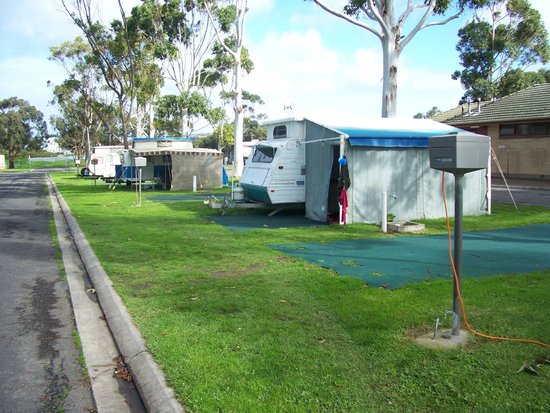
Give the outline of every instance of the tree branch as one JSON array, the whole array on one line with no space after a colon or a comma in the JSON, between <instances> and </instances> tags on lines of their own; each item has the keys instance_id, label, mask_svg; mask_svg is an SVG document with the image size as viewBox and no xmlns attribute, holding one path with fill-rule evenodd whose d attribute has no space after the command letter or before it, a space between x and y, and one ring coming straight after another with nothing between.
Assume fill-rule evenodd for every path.
<instances>
[{"instance_id":1,"label":"tree branch","mask_svg":"<svg viewBox=\"0 0 550 413\"><path fill-rule=\"evenodd\" d=\"M436 4L436 0L430 0L430 3L427 5L418 5L415 7L420 8L427 7L427 9L422 17L418 22L411 32L405 37L401 43L401 48L402 50L419 31L428 27L429 27L447 24L448 22L457 18L462 13L463 9L459 10L456 14L444 20L436 22L426 23L426 22L431 15L434 9Z\"/></svg>"},{"instance_id":2,"label":"tree branch","mask_svg":"<svg viewBox=\"0 0 550 413\"><path fill-rule=\"evenodd\" d=\"M204 0L204 5L207 12L209 19L214 27L215 33L218 40L222 46L233 58L237 59L238 57L235 51L228 47L225 42L222 38L218 28L216 24L214 23L214 19L211 12L210 5L209 1Z\"/></svg>"},{"instance_id":3,"label":"tree branch","mask_svg":"<svg viewBox=\"0 0 550 413\"><path fill-rule=\"evenodd\" d=\"M414 9L413 5L412 0L408 0L407 6L406 10L402 13L398 19L398 25L400 32L402 28L404 23L408 17Z\"/></svg>"},{"instance_id":4,"label":"tree branch","mask_svg":"<svg viewBox=\"0 0 550 413\"><path fill-rule=\"evenodd\" d=\"M433 26L444 25L457 18L460 16L461 12L460 12L444 20L427 24L420 29L423 29Z\"/></svg>"},{"instance_id":5,"label":"tree branch","mask_svg":"<svg viewBox=\"0 0 550 413\"><path fill-rule=\"evenodd\" d=\"M390 36L389 35L391 31L391 27L387 25L386 21L382 16L385 10L384 10L387 6L384 1L380 1L376 4L374 0L368 0L369 9L372 13L374 17L373 21L374 20L378 22L386 36ZM391 21L390 24L394 24ZM389 0L392 1L394 0ZM393 14L392 17L393 19Z\"/></svg>"},{"instance_id":6,"label":"tree branch","mask_svg":"<svg viewBox=\"0 0 550 413\"><path fill-rule=\"evenodd\" d=\"M352 24L367 30L375 35L380 39L382 39L384 35L380 32L371 26L347 15L343 13L333 9L329 7L319 0L313 0L316 4L324 10L335 16L340 18ZM371 2L373 0L368 0Z\"/></svg>"}]
</instances>

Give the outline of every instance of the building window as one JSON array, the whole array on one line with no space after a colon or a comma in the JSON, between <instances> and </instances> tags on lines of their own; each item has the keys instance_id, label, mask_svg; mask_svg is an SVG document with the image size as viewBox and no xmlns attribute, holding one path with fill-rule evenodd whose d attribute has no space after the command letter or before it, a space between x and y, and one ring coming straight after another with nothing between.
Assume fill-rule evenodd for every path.
<instances>
[{"instance_id":1,"label":"building window","mask_svg":"<svg viewBox=\"0 0 550 413\"><path fill-rule=\"evenodd\" d=\"M287 137L287 127L284 125L279 125L281 126L276 126L273 131L273 138L276 139L283 139Z\"/></svg>"},{"instance_id":2,"label":"building window","mask_svg":"<svg viewBox=\"0 0 550 413\"><path fill-rule=\"evenodd\" d=\"M530 125L530 133L534 135L548 135L548 130L549 124L545 123L541 123L539 124L534 124Z\"/></svg>"},{"instance_id":3,"label":"building window","mask_svg":"<svg viewBox=\"0 0 550 413\"><path fill-rule=\"evenodd\" d=\"M549 123L533 123L529 124L510 124L500 125L500 137L543 137L549 135Z\"/></svg>"},{"instance_id":4,"label":"building window","mask_svg":"<svg viewBox=\"0 0 550 413\"><path fill-rule=\"evenodd\" d=\"M500 135L503 136L514 136L515 134L515 126L513 125L501 125L500 128Z\"/></svg>"}]
</instances>

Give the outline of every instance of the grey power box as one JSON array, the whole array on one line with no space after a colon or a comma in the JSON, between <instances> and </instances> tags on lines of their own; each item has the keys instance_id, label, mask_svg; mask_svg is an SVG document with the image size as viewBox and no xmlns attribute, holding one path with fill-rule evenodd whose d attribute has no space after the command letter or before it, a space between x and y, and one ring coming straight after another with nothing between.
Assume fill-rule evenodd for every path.
<instances>
[{"instance_id":1,"label":"grey power box","mask_svg":"<svg viewBox=\"0 0 550 413\"><path fill-rule=\"evenodd\" d=\"M488 167L489 154L490 148L490 138L487 136L464 131L463 131L440 136L436 136L429 139L429 148L430 164L431 168L445 171L456 174L463 174Z\"/></svg>"},{"instance_id":2,"label":"grey power box","mask_svg":"<svg viewBox=\"0 0 550 413\"><path fill-rule=\"evenodd\" d=\"M147 159L144 157L135 157L134 160L135 166L138 167L145 167L147 164Z\"/></svg>"}]
</instances>

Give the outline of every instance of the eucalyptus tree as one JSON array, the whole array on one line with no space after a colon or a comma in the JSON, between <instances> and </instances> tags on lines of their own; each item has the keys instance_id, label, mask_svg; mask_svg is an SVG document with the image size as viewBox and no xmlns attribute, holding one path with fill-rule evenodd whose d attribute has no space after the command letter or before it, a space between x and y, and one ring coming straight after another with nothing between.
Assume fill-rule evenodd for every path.
<instances>
[{"instance_id":1,"label":"eucalyptus tree","mask_svg":"<svg viewBox=\"0 0 550 413\"><path fill-rule=\"evenodd\" d=\"M143 30L143 17L141 11L143 6L136 6L131 10L131 15L126 18L126 29L128 44L132 47L134 79L135 105L135 111L134 115L136 124L135 127L137 137L146 136L145 127L147 123L149 126L148 136L155 136L154 113L154 108L156 101L160 95L164 81L161 68L157 63L156 45L152 40L146 30ZM149 117L145 116L149 113Z\"/></svg>"},{"instance_id":2,"label":"eucalyptus tree","mask_svg":"<svg viewBox=\"0 0 550 413\"><path fill-rule=\"evenodd\" d=\"M267 138L267 128L261 124L263 120L267 119L267 114L263 113L255 114L257 113L253 113L246 117L245 116L244 125L244 141L252 141L253 139L264 140Z\"/></svg>"},{"instance_id":3,"label":"eucalyptus tree","mask_svg":"<svg viewBox=\"0 0 550 413\"><path fill-rule=\"evenodd\" d=\"M475 99L489 100L496 97L500 97L536 83L544 83L543 77L536 72L528 73L523 70L534 64L547 62L550 58L550 50L548 42L548 34L539 12L532 8L528 0L477 0L480 6L472 20L459 30L459 40L456 48L460 55L462 70L455 71L452 77L460 80L466 92L462 100Z\"/></svg>"},{"instance_id":4,"label":"eucalyptus tree","mask_svg":"<svg viewBox=\"0 0 550 413\"><path fill-rule=\"evenodd\" d=\"M210 53L215 41L215 33L212 24L208 18L206 12L201 6L202 2L194 0L173 0L169 1L151 0L144 0L142 4L132 9L132 18L137 28L147 40L154 56L162 68L162 74L165 79L174 85L178 92L158 101L156 109L160 111L156 115L165 116L168 112L172 118L177 117L180 121L180 133L184 136L188 136L195 131L200 119L208 120L208 112L211 106L210 101L212 87L211 74L203 70L203 64L206 58ZM168 121L173 123L173 119L160 119L155 125ZM167 112L166 103L170 103L171 109ZM177 108L179 115L172 112ZM197 108L201 108L201 113L196 112ZM187 108L186 101L192 106Z\"/></svg>"},{"instance_id":5,"label":"eucalyptus tree","mask_svg":"<svg viewBox=\"0 0 550 413\"><path fill-rule=\"evenodd\" d=\"M438 107L434 106L431 109L424 114L420 112L413 116L413 118L418 119L431 119L438 115L440 115L442 112Z\"/></svg>"},{"instance_id":6,"label":"eucalyptus tree","mask_svg":"<svg viewBox=\"0 0 550 413\"><path fill-rule=\"evenodd\" d=\"M234 176L241 177L244 166L243 147L244 113L242 79L246 70L245 63L247 58L244 43L244 37L248 8L248 0L224 0L202 0L210 21L214 26L215 32L218 42L218 49L223 51L229 55L232 70L231 91L234 115Z\"/></svg>"},{"instance_id":7,"label":"eucalyptus tree","mask_svg":"<svg viewBox=\"0 0 550 413\"><path fill-rule=\"evenodd\" d=\"M53 124L58 129L63 147L72 149L79 159L84 156L87 168L90 160L92 141L90 137L90 131L94 123L98 124L94 108L97 98L97 94L100 87L100 76L95 67L91 62L91 49L88 43L78 36L72 41L65 42L58 46L51 46L49 60L57 62L65 71L68 78L59 85L48 85L53 86L54 98L51 102L58 105L63 117L53 119Z\"/></svg>"},{"instance_id":8,"label":"eucalyptus tree","mask_svg":"<svg viewBox=\"0 0 550 413\"><path fill-rule=\"evenodd\" d=\"M15 166L15 159L22 150L29 149L40 149L44 140L47 136L47 126L42 113L27 101L16 97L12 97L0 101L0 151L6 151L8 154L8 168L12 170Z\"/></svg>"},{"instance_id":9,"label":"eucalyptus tree","mask_svg":"<svg viewBox=\"0 0 550 413\"><path fill-rule=\"evenodd\" d=\"M403 50L416 35L419 31L434 26L443 25L456 18L463 12L466 6L477 7L476 2L485 0L408 0L404 1L392 0L348 0L342 11L329 7L325 0L312 0L324 10L354 25L366 30L376 36L381 41L383 56L383 80L381 109L382 117L395 117L397 108L398 74L400 56ZM417 16L415 20L410 24L406 21L413 16ZM433 16L441 16L439 20L432 20ZM399 13L396 6L403 5ZM449 16L445 17L446 12L450 12Z\"/></svg>"},{"instance_id":10,"label":"eucalyptus tree","mask_svg":"<svg viewBox=\"0 0 550 413\"><path fill-rule=\"evenodd\" d=\"M503 97L535 85L548 82L544 75L541 71L525 71L519 68L515 69L511 69L499 80L496 95L495 97Z\"/></svg>"},{"instance_id":11,"label":"eucalyptus tree","mask_svg":"<svg viewBox=\"0 0 550 413\"><path fill-rule=\"evenodd\" d=\"M57 85L52 85L54 97L51 102L58 105L61 116L51 116L51 123L58 132L58 142L62 148L72 150L78 159L85 158L85 166L88 167L91 159L91 147L98 144L111 144L111 136L117 136L116 108L111 104L107 104L91 95L84 94L82 83L74 78L70 78Z\"/></svg>"},{"instance_id":12,"label":"eucalyptus tree","mask_svg":"<svg viewBox=\"0 0 550 413\"><path fill-rule=\"evenodd\" d=\"M165 95L159 98L157 102L156 109L155 126L161 135L175 136L183 130L193 130L194 122L208 115L209 109L209 101L200 93L196 91L189 94L171 95Z\"/></svg>"},{"instance_id":13,"label":"eucalyptus tree","mask_svg":"<svg viewBox=\"0 0 550 413\"><path fill-rule=\"evenodd\" d=\"M121 18L113 20L109 27L96 20L93 11L93 0L61 0L62 5L73 21L83 32L90 46L92 53L92 63L96 65L108 89L116 96L124 146L128 148L128 140L136 103L140 99L145 100L155 94L160 85L154 82L160 78L155 73L155 65L139 32L130 30L129 25L130 21L126 15L121 0L117 0Z\"/></svg>"},{"instance_id":14,"label":"eucalyptus tree","mask_svg":"<svg viewBox=\"0 0 550 413\"><path fill-rule=\"evenodd\" d=\"M543 69L539 69L538 72L545 80L546 83L550 83L550 70L542 68Z\"/></svg>"}]
</instances>

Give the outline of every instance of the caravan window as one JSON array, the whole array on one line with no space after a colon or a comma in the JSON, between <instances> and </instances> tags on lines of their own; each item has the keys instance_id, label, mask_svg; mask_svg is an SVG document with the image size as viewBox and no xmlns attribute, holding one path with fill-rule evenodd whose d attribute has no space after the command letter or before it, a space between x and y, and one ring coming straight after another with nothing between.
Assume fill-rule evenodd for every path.
<instances>
[{"instance_id":1,"label":"caravan window","mask_svg":"<svg viewBox=\"0 0 550 413\"><path fill-rule=\"evenodd\" d=\"M274 156L276 152L276 148L274 148L266 146L257 146L252 159L252 162L261 163L271 163L273 160Z\"/></svg>"},{"instance_id":2,"label":"caravan window","mask_svg":"<svg viewBox=\"0 0 550 413\"><path fill-rule=\"evenodd\" d=\"M274 127L273 134L273 138L276 139L285 139L287 136L287 128L285 125L282 125Z\"/></svg>"}]
</instances>

